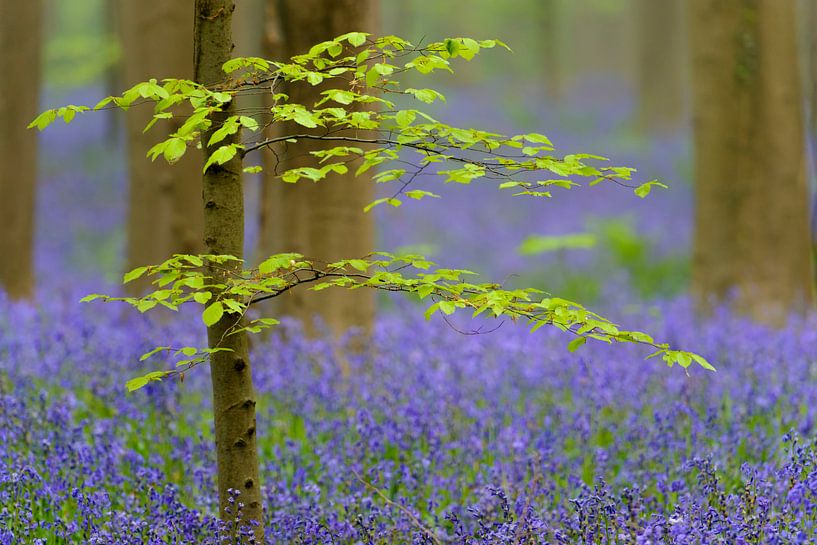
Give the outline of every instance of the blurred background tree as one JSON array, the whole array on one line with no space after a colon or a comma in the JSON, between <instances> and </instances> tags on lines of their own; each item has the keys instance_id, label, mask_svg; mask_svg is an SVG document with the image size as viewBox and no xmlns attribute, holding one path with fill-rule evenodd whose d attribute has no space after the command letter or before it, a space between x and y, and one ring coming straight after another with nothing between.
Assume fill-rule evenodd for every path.
<instances>
[{"instance_id":1,"label":"blurred background tree","mask_svg":"<svg viewBox=\"0 0 817 545\"><path fill-rule=\"evenodd\" d=\"M278 181L277 175L288 169L315 165L313 152L334 147L324 142L302 141L297 143L285 143L265 152L264 162L266 166L260 200L259 239L257 253L261 257L283 252L296 252L326 263L353 256L363 256L374 250L374 214L362 214L363 207L375 199L375 189L371 171L359 177L353 175L360 162L352 162L346 174L334 173L318 184L310 183L285 184ZM263 58L287 58L308 52L313 45L352 31L377 32L378 10L376 0L267 0L266 5L266 30L263 46ZM315 333L313 319L318 316L335 335L342 335L352 326L370 330L374 319L374 294L339 290L316 292L300 290L280 299L277 312L300 319L309 331ZM319 101L326 86L285 85L282 90L294 103L311 104ZM269 126L269 132L279 131L278 127Z\"/></svg>"},{"instance_id":2,"label":"blurred background tree","mask_svg":"<svg viewBox=\"0 0 817 545\"><path fill-rule=\"evenodd\" d=\"M30 297L34 286L33 253L36 184L37 180L37 135L24 129L33 114L39 110L41 59L41 44L43 11L40 0L21 2L2 0L0 4L0 159L0 216L2 223L0 230L0 285L12 298Z\"/></svg>"},{"instance_id":3,"label":"blurred background tree","mask_svg":"<svg viewBox=\"0 0 817 545\"><path fill-rule=\"evenodd\" d=\"M738 309L763 322L781 326L792 311L802 312L814 306L814 281L811 245L803 101L797 51L795 0L694 0L690 2L694 93L695 185L696 212L693 263L693 290L702 311L732 295Z\"/></svg>"},{"instance_id":4,"label":"blurred background tree","mask_svg":"<svg viewBox=\"0 0 817 545\"><path fill-rule=\"evenodd\" d=\"M147 151L159 140L178 129L185 118L179 115L170 120L162 120L150 131L143 131L153 115L152 107L147 104L134 106L130 115L123 116L126 130L128 193L126 269L131 269L147 263L159 263L176 253L201 253L203 249L203 220L200 209L201 189L201 158L187 153L174 166L162 161L146 161ZM167 2L160 0L117 0L118 27L122 53L120 83L136 82L154 78L180 77L192 79L193 37L190 6L185 2ZM130 290L143 291L148 285L144 281L128 284Z\"/></svg>"}]
</instances>

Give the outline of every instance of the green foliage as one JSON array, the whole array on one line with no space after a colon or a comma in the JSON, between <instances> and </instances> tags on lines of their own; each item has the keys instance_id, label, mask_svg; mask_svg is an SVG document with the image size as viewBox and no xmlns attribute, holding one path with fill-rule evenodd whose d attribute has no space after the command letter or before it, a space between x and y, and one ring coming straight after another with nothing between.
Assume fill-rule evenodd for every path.
<instances>
[{"instance_id":1,"label":"green foliage","mask_svg":"<svg viewBox=\"0 0 817 545\"><path fill-rule=\"evenodd\" d=\"M119 40L106 18L110 15L112 2L100 0L64 0L57 2L50 2L47 7L49 32L44 38L44 77L49 89L77 88L98 83L101 78L116 65L122 55Z\"/></svg>"},{"instance_id":2,"label":"green foliage","mask_svg":"<svg viewBox=\"0 0 817 545\"><path fill-rule=\"evenodd\" d=\"M672 254L665 256L655 256L654 242L637 231L630 216L588 220L585 232L556 236L529 235L516 250L520 255L533 256L548 253L559 253L559 259L554 266L535 272L538 277L546 276L552 285L558 285L561 292L584 300L592 299L592 294L598 291L599 283L619 269L627 272L633 290L642 298L646 299L676 294L686 285L689 273L688 256L680 254ZM568 269L561 254L571 250L594 251L593 272L587 273Z\"/></svg>"},{"instance_id":3,"label":"green foliage","mask_svg":"<svg viewBox=\"0 0 817 545\"><path fill-rule=\"evenodd\" d=\"M686 284L689 273L688 257L680 254L672 254L661 257L655 255L654 242L637 231L630 217L620 217L602 220L590 221L589 228L596 233L607 253L611 268L618 268L627 271L633 288L643 298L672 295L679 292Z\"/></svg>"},{"instance_id":4,"label":"green foliage","mask_svg":"<svg viewBox=\"0 0 817 545\"><path fill-rule=\"evenodd\" d=\"M150 80L136 84L121 95L103 98L93 109L116 107L125 110L134 104L154 103L154 115L146 131L158 120L173 118L176 105L187 103L189 113L181 127L147 152L150 158L176 162L190 146L212 146L245 129L257 137L218 147L205 161L204 170L280 142L319 140L328 147L314 153L317 166L288 169L277 176L284 182L322 181L332 173L347 173L352 162L357 164L355 175L398 160L399 168L381 170L373 177L377 183L396 185L394 194L366 205L366 211L380 204L402 206L404 196L414 201L438 195L415 187L425 172L446 183L468 185L477 180L492 182L518 196L551 197L553 190L610 182L629 187L643 198L657 182L629 186L634 169L605 165L607 158L589 154L553 155L554 146L546 136L535 132L508 136L471 128L458 128L439 121L419 109L398 109L390 98L407 95L426 105L446 98L434 89L412 88L401 90L397 77L411 72L422 75L451 70L452 58L471 59L483 50L506 45L499 41L452 38L419 47L393 35L376 38L356 31L316 45L285 63L252 57L233 59L224 64L225 81L209 87L185 79ZM240 268L237 257L221 255L177 255L161 264L138 268L124 276L125 283L145 275L152 277L155 290L142 298L90 295L83 300L124 301L143 313L160 305L174 311L187 302L203 305L202 320L208 327L228 317L232 321L224 337L241 332L258 332L278 323L274 319L247 317L249 307L307 283L312 291L334 287L402 292L428 302L427 318L438 312L448 315L460 310L525 322L534 330L549 324L577 337L567 347L574 351L588 339L649 345L671 366L677 363L686 369L692 362L713 369L701 356L673 349L642 332L625 330L578 304L532 288L507 290L496 284L467 282L472 271L437 268L422 256L381 253L322 265L293 253L273 255L253 269ZM176 370L153 372L128 382L130 391L203 363L215 351L224 350L219 343L207 349L161 347L143 357L169 352L175 360ZM272 93L273 106L256 119L251 111L228 116L203 143L202 134L213 129L213 116L240 94ZM277 88L282 83L326 86L316 104L295 104ZM41 130L61 116L67 123L86 107L69 106L46 111L29 125ZM266 138L259 128L269 122L290 128L283 134ZM586 239L571 244L588 244Z\"/></svg>"},{"instance_id":5,"label":"green foliage","mask_svg":"<svg viewBox=\"0 0 817 545\"><path fill-rule=\"evenodd\" d=\"M686 369L693 361L707 369L713 368L697 354L674 350L643 332L626 330L579 304L533 288L506 290L496 284L467 282L464 278L477 274L472 271L432 267L436 264L419 255L395 255L379 251L365 258L343 260L323 266L290 252L271 256L254 269L244 269L229 274L227 282L218 282L208 273L209 267L236 260L229 256L203 255L177 255L159 265L137 268L125 275L126 282L147 275L152 277L156 290L142 297L115 297L96 294L87 296L83 300L122 301L143 312L160 305L175 311L184 303L195 302L204 306L201 317L206 326L213 325L227 314L233 321L224 337L243 331L255 333L278 324L277 320L265 318L247 319L245 314L255 304L278 296L303 284L315 291L336 287L351 289L369 288L390 292L402 292L429 303L425 315L427 319L439 312L447 316L459 310L468 310L474 318L484 313L494 317L504 317L528 324L532 332L547 324L577 336L567 346L573 352L589 339L611 343L618 342L638 343L654 347L668 365L679 364ZM128 389L134 389L174 373L181 373L205 361L218 346L208 349L185 347L178 349L162 346L143 355L141 359L147 359L160 352L173 352L179 370L145 375L128 383ZM211 301L212 293L217 293L216 300Z\"/></svg>"},{"instance_id":6,"label":"green foliage","mask_svg":"<svg viewBox=\"0 0 817 545\"><path fill-rule=\"evenodd\" d=\"M532 235L526 238L520 246L518 250L521 255L532 255L568 249L590 249L597 245L597 238L594 234L588 233L577 233L558 236L550 236Z\"/></svg>"}]
</instances>

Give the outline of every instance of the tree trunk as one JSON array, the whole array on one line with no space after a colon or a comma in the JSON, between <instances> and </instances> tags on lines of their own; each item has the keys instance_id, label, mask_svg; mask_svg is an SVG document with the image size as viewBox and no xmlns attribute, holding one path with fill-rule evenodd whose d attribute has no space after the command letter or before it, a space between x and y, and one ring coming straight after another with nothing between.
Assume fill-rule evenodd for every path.
<instances>
[{"instance_id":1,"label":"tree trunk","mask_svg":"<svg viewBox=\"0 0 817 545\"><path fill-rule=\"evenodd\" d=\"M592 81L595 85L604 80L619 79L629 83L634 80L635 65L633 52L635 48L635 40L634 17L630 14L634 7L633 2L607 2L577 1L573 0L563 6L563 19L570 46L567 50L565 62L571 69L570 84Z\"/></svg>"},{"instance_id":2,"label":"tree trunk","mask_svg":"<svg viewBox=\"0 0 817 545\"><path fill-rule=\"evenodd\" d=\"M676 126L681 119L684 109L684 94L686 78L684 72L683 54L684 46L684 0L638 0L635 12L637 19L637 51L638 125L644 129L667 129Z\"/></svg>"},{"instance_id":3,"label":"tree trunk","mask_svg":"<svg viewBox=\"0 0 817 545\"><path fill-rule=\"evenodd\" d=\"M534 8L541 19L541 25L542 31L538 34L541 50L542 61L543 81L547 97L552 103L558 103L564 95L564 69L561 56L562 35L560 30L564 24L565 20L561 0L544 0Z\"/></svg>"},{"instance_id":4,"label":"tree trunk","mask_svg":"<svg viewBox=\"0 0 817 545\"><path fill-rule=\"evenodd\" d=\"M259 542L263 542L263 513L256 439L255 396L245 332L224 336L236 317L226 313L219 322L208 328L208 346L227 348L232 351L212 353L210 365L213 395L214 421L217 455L219 497L222 517L228 519L229 489L241 491L239 501L243 503L242 521L258 521L255 532ZM225 164L211 166L203 176L204 228L207 251L212 254L225 254L241 258L243 254L244 216L243 190L241 179L241 159L237 156ZM232 49L231 22L234 5L233 0L195 0L194 52L195 80L203 84L214 85L226 79L221 66L230 58ZM213 129L202 135L202 143L208 142L211 135L228 116L233 115L234 108L231 104L226 110L213 117ZM240 136L236 134L204 150L207 156L220 146L237 142ZM210 266L209 274L218 282L224 278L224 269Z\"/></svg>"},{"instance_id":5,"label":"tree trunk","mask_svg":"<svg viewBox=\"0 0 817 545\"><path fill-rule=\"evenodd\" d=\"M737 309L760 321L772 325L784 324L790 312L811 309L814 299L801 91L797 60L794 0L691 0L690 5L691 48L693 68L696 207L693 265L693 292L702 311L733 293Z\"/></svg>"},{"instance_id":6,"label":"tree trunk","mask_svg":"<svg viewBox=\"0 0 817 545\"><path fill-rule=\"evenodd\" d=\"M344 175L333 174L317 184L306 182L287 185L275 177L275 173L302 166L314 166L315 159L309 152L333 146L314 141L305 141L280 147L276 156L265 152L265 180L262 192L261 233L259 253L263 256L286 251L293 251L322 262L329 262L344 258L360 257L372 251L374 244L374 214L363 214L363 207L374 199L374 185L369 174L354 178L355 165ZM376 15L374 0L267 0L266 56L283 59L306 52L313 45L350 31L374 31ZM353 327L371 328L374 317L374 293L335 289L316 292L296 289L280 301L278 313L301 319L309 332L314 334L313 319L318 316L336 336ZM290 102L312 106L325 88L300 82L283 89L290 97Z\"/></svg>"},{"instance_id":7,"label":"tree trunk","mask_svg":"<svg viewBox=\"0 0 817 545\"><path fill-rule=\"evenodd\" d=\"M154 144L176 130L185 120L183 115L168 121L162 120L146 133L142 131L152 117L154 109L149 105L134 107L126 119L129 172L129 201L127 237L127 269L163 261L175 253L202 253L203 217L199 207L201 196L200 174L201 160L194 154L186 154L173 166L160 158L152 162L146 159L146 153ZM168 2L164 0L119 0L125 80L132 84L151 78L191 78L193 74L191 7L187 2ZM132 290L143 291L149 285L145 282L134 284Z\"/></svg>"},{"instance_id":8,"label":"tree trunk","mask_svg":"<svg viewBox=\"0 0 817 545\"><path fill-rule=\"evenodd\" d=\"M806 55L806 87L809 106L808 121L808 138L812 170L812 201L811 230L813 254L817 259L817 194L814 190L817 177L817 3L813 0L806 0L804 17L805 21Z\"/></svg>"},{"instance_id":9,"label":"tree trunk","mask_svg":"<svg viewBox=\"0 0 817 545\"><path fill-rule=\"evenodd\" d=\"M25 298L32 294L34 283L33 252L37 165L37 131L25 128L38 113L40 91L42 18L43 14L41 0L0 0L0 158L0 216L3 226L0 236L0 286L13 298Z\"/></svg>"}]
</instances>

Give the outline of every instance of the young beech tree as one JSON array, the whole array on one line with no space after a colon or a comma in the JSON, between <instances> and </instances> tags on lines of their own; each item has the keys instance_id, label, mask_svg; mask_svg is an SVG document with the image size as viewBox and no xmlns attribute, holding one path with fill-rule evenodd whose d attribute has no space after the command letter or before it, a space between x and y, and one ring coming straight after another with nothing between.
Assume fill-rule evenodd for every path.
<instances>
[{"instance_id":1,"label":"young beech tree","mask_svg":"<svg viewBox=\"0 0 817 545\"><path fill-rule=\"evenodd\" d=\"M283 183L318 182L331 173L363 173L377 167L376 182L393 184L394 192L367 205L401 206L403 201L437 197L427 188L418 187L423 172L434 172L447 183L493 182L519 196L549 197L554 189L569 189L582 184L616 183L633 188L643 198L657 182L628 186L633 168L593 165L606 159L584 154L556 156L549 140L539 133L505 136L481 130L452 127L415 108L397 108L394 97L430 104L444 96L429 88L401 88L397 81L403 73L450 70L454 58L469 60L483 49L505 45L498 41L455 38L418 47L394 35L376 38L361 32L351 32L313 46L309 51L286 62L252 58L229 59L231 47L230 24L233 2L226 0L197 0L196 5L195 46L196 80L173 79L142 81L120 96L105 98L94 109L153 103L154 119L170 118L175 105L187 102L192 112L176 132L150 149L150 157L175 162L196 144L204 150L203 193L207 255L177 255L160 264L140 267L125 275L125 283L144 276L152 278L156 290L142 297L87 296L84 300L124 301L142 312L161 305L174 311L189 301L203 306L202 319L208 330L208 347L158 347L143 356L143 360L163 352L175 361L175 368L155 371L126 383L133 391L152 381L184 374L209 361L212 379L220 506L225 517L231 488L241 492L243 522L256 521L255 535L263 536L261 494L256 447L254 391L246 335L274 325L276 320L247 313L256 304L296 289L374 289L403 293L430 302L425 316L461 310L529 323L532 331L546 325L558 327L572 338L567 348L574 350L589 340L646 344L669 365L712 367L699 355L673 349L642 332L626 330L577 304L534 289L505 290L498 284L467 282L470 271L439 268L419 255L397 255L381 252L325 263L292 252L270 256L254 268L245 268L242 256L244 218L240 177L243 157L279 142L320 141L334 146L312 152L314 164L287 169L278 176ZM274 102L267 111L235 111L234 100L238 95L269 93ZM42 129L58 117L68 121L88 107L70 105L44 112L30 124ZM323 87L316 102L296 103L278 90L296 85ZM264 137L264 126L274 123L292 129L273 137ZM242 128L251 134L243 139Z\"/></svg>"}]
</instances>

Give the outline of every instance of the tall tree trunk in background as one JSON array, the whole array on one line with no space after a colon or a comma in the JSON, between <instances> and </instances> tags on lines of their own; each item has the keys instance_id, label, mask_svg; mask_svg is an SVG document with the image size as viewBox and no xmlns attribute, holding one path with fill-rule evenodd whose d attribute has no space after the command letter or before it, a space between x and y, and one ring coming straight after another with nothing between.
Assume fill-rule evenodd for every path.
<instances>
[{"instance_id":1,"label":"tall tree trunk in background","mask_svg":"<svg viewBox=\"0 0 817 545\"><path fill-rule=\"evenodd\" d=\"M563 71L561 56L561 29L564 22L562 0L543 0L535 6L541 21L541 32L537 33L540 39L543 68L543 81L547 97L552 102L556 103L561 99L564 92Z\"/></svg>"},{"instance_id":2,"label":"tall tree trunk in background","mask_svg":"<svg viewBox=\"0 0 817 545\"><path fill-rule=\"evenodd\" d=\"M690 0L690 16L694 103L696 209L693 266L693 291L701 310L708 310L713 300L723 300L734 288L737 309L762 322L774 325L784 324L790 312L812 308L814 297L800 79L797 61L794 0Z\"/></svg>"},{"instance_id":3,"label":"tall tree trunk in background","mask_svg":"<svg viewBox=\"0 0 817 545\"><path fill-rule=\"evenodd\" d=\"M315 159L309 152L328 147L325 143L303 141L276 149L280 164L272 153L266 153L266 179L263 187L260 252L263 256L285 251L294 251L323 262L362 256L373 250L374 236L374 215L361 212L365 205L374 199L374 187L369 174L354 178L354 167L345 175L334 174L317 184L306 182L285 184L275 177L275 172L303 166L313 166ZM271 58L287 58L306 52L313 45L350 31L374 31L376 17L374 0L268 0L267 56ZM319 316L337 336L353 326L370 329L374 318L374 294L339 290L312 291L296 290L281 299L279 314L300 318L311 333L313 317ZM291 102L310 106L319 100L324 87L298 83L281 90L290 96Z\"/></svg>"},{"instance_id":4,"label":"tall tree trunk in background","mask_svg":"<svg viewBox=\"0 0 817 545\"><path fill-rule=\"evenodd\" d=\"M235 44L235 56L261 56L262 50L264 24L265 0L242 0L237 4L233 19L233 36Z\"/></svg>"},{"instance_id":5,"label":"tall tree trunk in background","mask_svg":"<svg viewBox=\"0 0 817 545\"><path fill-rule=\"evenodd\" d=\"M805 19L806 27L804 32L806 40L806 85L809 108L808 113L808 138L813 177L817 177L817 3L813 0L805 0ZM817 260L817 193L813 190L816 184L812 183L811 230L813 254Z\"/></svg>"},{"instance_id":6,"label":"tall tree trunk in background","mask_svg":"<svg viewBox=\"0 0 817 545\"><path fill-rule=\"evenodd\" d=\"M570 76L571 83L593 78L592 84L601 85L611 80L629 83L634 80L634 75L636 71L633 52L635 48L635 18L631 12L635 6L633 2L599 2L570 0L564 7L564 20L571 45L566 52L568 57L565 61L568 66L572 68Z\"/></svg>"},{"instance_id":7,"label":"tall tree trunk in background","mask_svg":"<svg viewBox=\"0 0 817 545\"><path fill-rule=\"evenodd\" d=\"M197 154L186 154L173 166L160 158L152 162L146 159L146 153L155 143L177 129L184 121L183 115L168 121L162 120L146 133L142 131L152 117L153 107L148 105L134 107L126 118L129 184L129 201L127 232L127 269L163 261L175 253L200 253L203 248L203 217L200 209L201 191L201 161ZM131 85L150 78L162 79L168 77L191 78L193 74L192 25L191 21L192 7L188 2L169 2L165 0L119 0L120 29L123 49L124 79ZM148 285L146 281L133 287L138 292Z\"/></svg>"},{"instance_id":8,"label":"tall tree trunk in background","mask_svg":"<svg viewBox=\"0 0 817 545\"><path fill-rule=\"evenodd\" d=\"M43 12L41 0L0 0L0 159L0 216L2 223L0 234L0 285L13 299L31 296L34 287L33 253L37 168L37 131L25 128L38 113L40 90L42 21Z\"/></svg>"},{"instance_id":9,"label":"tall tree trunk in background","mask_svg":"<svg viewBox=\"0 0 817 545\"><path fill-rule=\"evenodd\" d=\"M667 129L677 125L681 118L684 110L684 93L686 80L683 63L685 42L684 0L637 0L635 13L637 20L637 58L638 124L644 129Z\"/></svg>"},{"instance_id":10,"label":"tall tree trunk in background","mask_svg":"<svg viewBox=\"0 0 817 545\"><path fill-rule=\"evenodd\" d=\"M217 352L211 355L210 367L211 373L220 505L222 518L228 518L229 489L241 491L240 501L244 503L242 520L264 522L256 438L255 394L245 331L224 336L236 317L225 313L219 322L208 328L208 343L210 347L229 348L230 352ZM212 165L203 176L204 234L208 253L230 255L241 258L243 254L244 222L244 207L240 157L236 157L222 165ZM213 85L226 79L221 66L230 58L232 49L231 22L235 3L231 0L195 0L194 53L195 80L206 85ZM212 133L235 111L231 103L227 109L212 118L213 128L202 135L202 142L208 142ZM220 146L237 142L241 136L239 132L204 150L208 156ZM224 279L225 274L223 266L209 268L209 273L217 282ZM255 529L259 543L263 542L263 523ZM240 270L241 264L227 265Z\"/></svg>"}]
</instances>

